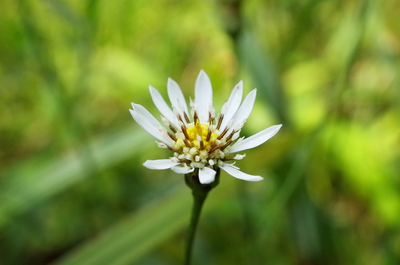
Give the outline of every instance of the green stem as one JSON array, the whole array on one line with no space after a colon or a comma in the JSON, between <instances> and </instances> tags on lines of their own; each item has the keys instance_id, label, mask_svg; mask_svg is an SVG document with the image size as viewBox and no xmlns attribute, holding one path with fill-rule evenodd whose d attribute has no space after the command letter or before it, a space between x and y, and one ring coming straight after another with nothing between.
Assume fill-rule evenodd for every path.
<instances>
[{"instance_id":1,"label":"green stem","mask_svg":"<svg viewBox=\"0 0 400 265\"><path fill-rule=\"evenodd\" d=\"M193 199L193 207L192 209L190 225L188 230L188 234L186 246L185 255L184 265L191 265L191 259L194 240L198 223L203 205L206 198L210 190L217 186L219 182L219 178L220 172L219 168L213 168L216 172L215 178L213 182L208 184L201 184L199 180L199 171L198 169L191 173L185 175L185 181L187 185L192 189Z\"/></svg>"},{"instance_id":2,"label":"green stem","mask_svg":"<svg viewBox=\"0 0 400 265\"><path fill-rule=\"evenodd\" d=\"M184 264L186 265L190 265L191 264L191 260L193 245L194 240L197 228L197 226L201 212L203 204L206 198L208 193L202 194L197 193L193 192L193 205L190 224L189 228L187 241L185 255L185 260Z\"/></svg>"}]
</instances>

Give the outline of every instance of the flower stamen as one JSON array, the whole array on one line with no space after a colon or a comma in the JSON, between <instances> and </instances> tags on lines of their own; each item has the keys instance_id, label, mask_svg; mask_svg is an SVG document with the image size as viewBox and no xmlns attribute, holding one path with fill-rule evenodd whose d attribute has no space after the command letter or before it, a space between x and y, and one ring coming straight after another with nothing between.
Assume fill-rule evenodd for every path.
<instances>
[{"instance_id":1,"label":"flower stamen","mask_svg":"<svg viewBox=\"0 0 400 265\"><path fill-rule=\"evenodd\" d=\"M233 157L227 157L220 159L223 161L228 161L235 160L235 158Z\"/></svg>"},{"instance_id":2,"label":"flower stamen","mask_svg":"<svg viewBox=\"0 0 400 265\"><path fill-rule=\"evenodd\" d=\"M173 135L169 132L167 131L168 136L173 140L176 142L178 139Z\"/></svg>"},{"instance_id":3,"label":"flower stamen","mask_svg":"<svg viewBox=\"0 0 400 265\"><path fill-rule=\"evenodd\" d=\"M199 121L197 114L197 113L195 110L193 114L194 124L197 124Z\"/></svg>"},{"instance_id":4,"label":"flower stamen","mask_svg":"<svg viewBox=\"0 0 400 265\"><path fill-rule=\"evenodd\" d=\"M220 148L220 146L218 145L213 146L210 150L209 153L212 153L216 150Z\"/></svg>"},{"instance_id":5,"label":"flower stamen","mask_svg":"<svg viewBox=\"0 0 400 265\"><path fill-rule=\"evenodd\" d=\"M166 144L166 148L174 152L179 153L180 151L179 150L174 148L167 145Z\"/></svg>"},{"instance_id":6,"label":"flower stamen","mask_svg":"<svg viewBox=\"0 0 400 265\"><path fill-rule=\"evenodd\" d=\"M218 122L216 128L218 131L220 127L221 126L224 115L222 113L219 117Z\"/></svg>"},{"instance_id":7,"label":"flower stamen","mask_svg":"<svg viewBox=\"0 0 400 265\"><path fill-rule=\"evenodd\" d=\"M188 116L186 112L184 112L184 117L186 121L186 123L190 123L189 117Z\"/></svg>"},{"instance_id":8,"label":"flower stamen","mask_svg":"<svg viewBox=\"0 0 400 265\"><path fill-rule=\"evenodd\" d=\"M200 150L204 150L204 144L200 136L198 138L200 145Z\"/></svg>"},{"instance_id":9,"label":"flower stamen","mask_svg":"<svg viewBox=\"0 0 400 265\"><path fill-rule=\"evenodd\" d=\"M191 146L190 142L186 139L183 140L183 141L187 147L191 147Z\"/></svg>"},{"instance_id":10,"label":"flower stamen","mask_svg":"<svg viewBox=\"0 0 400 265\"><path fill-rule=\"evenodd\" d=\"M231 130L233 131L226 137L226 140L228 140L232 139L233 135L236 133L235 130Z\"/></svg>"},{"instance_id":11,"label":"flower stamen","mask_svg":"<svg viewBox=\"0 0 400 265\"><path fill-rule=\"evenodd\" d=\"M229 140L219 149L222 151L227 147L233 142L233 140Z\"/></svg>"},{"instance_id":12,"label":"flower stamen","mask_svg":"<svg viewBox=\"0 0 400 265\"><path fill-rule=\"evenodd\" d=\"M230 129L228 128L229 127L225 128L223 132L216 138L219 140L223 139L222 138L222 136L223 138L228 131Z\"/></svg>"},{"instance_id":13,"label":"flower stamen","mask_svg":"<svg viewBox=\"0 0 400 265\"><path fill-rule=\"evenodd\" d=\"M206 142L209 142L212 134L211 128L209 126L208 128L208 133L206 138Z\"/></svg>"},{"instance_id":14,"label":"flower stamen","mask_svg":"<svg viewBox=\"0 0 400 265\"><path fill-rule=\"evenodd\" d=\"M177 132L176 128L170 124L169 123L169 128L172 132L176 134Z\"/></svg>"},{"instance_id":15,"label":"flower stamen","mask_svg":"<svg viewBox=\"0 0 400 265\"><path fill-rule=\"evenodd\" d=\"M182 122L182 124L185 124L184 120L183 120L181 115L178 113L177 116L178 120Z\"/></svg>"},{"instance_id":16,"label":"flower stamen","mask_svg":"<svg viewBox=\"0 0 400 265\"><path fill-rule=\"evenodd\" d=\"M209 112L209 120L208 118L209 124L213 124L212 123L214 119L214 117L213 117L211 112Z\"/></svg>"},{"instance_id":17,"label":"flower stamen","mask_svg":"<svg viewBox=\"0 0 400 265\"><path fill-rule=\"evenodd\" d=\"M190 140L190 138L187 132L187 128L183 125L181 127L182 132L184 135L186 140Z\"/></svg>"}]
</instances>

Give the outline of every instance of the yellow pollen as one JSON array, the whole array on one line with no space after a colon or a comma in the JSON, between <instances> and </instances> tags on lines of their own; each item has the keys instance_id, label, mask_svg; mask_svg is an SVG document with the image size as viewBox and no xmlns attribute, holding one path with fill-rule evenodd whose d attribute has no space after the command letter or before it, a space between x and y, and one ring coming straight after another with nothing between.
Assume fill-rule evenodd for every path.
<instances>
[{"instance_id":1,"label":"yellow pollen","mask_svg":"<svg viewBox=\"0 0 400 265\"><path fill-rule=\"evenodd\" d=\"M209 125L207 124L195 124L197 125L190 126L186 128L187 135L189 136L189 142L190 142L197 148L201 147L199 141L201 140L203 143L205 148L210 143L211 143L215 141L215 139L219 136L214 132L212 132L209 141L207 141L207 137L209 132Z\"/></svg>"},{"instance_id":2,"label":"yellow pollen","mask_svg":"<svg viewBox=\"0 0 400 265\"><path fill-rule=\"evenodd\" d=\"M202 124L197 120L194 125L188 126L181 126L181 130L175 134L176 140L174 146L175 151L174 156L179 159L182 163L186 163L189 166L198 168L207 165L214 166L219 160L224 158L226 154L224 150L232 141L220 133L218 129L212 129L209 124ZM224 134L226 134L225 130Z\"/></svg>"},{"instance_id":3,"label":"yellow pollen","mask_svg":"<svg viewBox=\"0 0 400 265\"><path fill-rule=\"evenodd\" d=\"M216 143L216 141L219 135L215 131L211 132L211 134L209 137L209 125L207 124L200 124L198 121L197 124L190 126L181 128L186 131L184 132L182 131L183 135L185 135L183 139L178 137L175 143L175 147L179 148L183 148L185 145L184 141L186 137L187 142L189 142L191 146L197 149L203 149L210 150ZM207 138L209 138L208 140L207 142ZM202 143L199 142L201 141Z\"/></svg>"},{"instance_id":4,"label":"yellow pollen","mask_svg":"<svg viewBox=\"0 0 400 265\"><path fill-rule=\"evenodd\" d=\"M186 131L189 137L190 142L191 141L196 140L198 135L200 136L203 141L205 141L208 131L208 127L210 127L206 124L198 124L193 126L187 127Z\"/></svg>"}]
</instances>

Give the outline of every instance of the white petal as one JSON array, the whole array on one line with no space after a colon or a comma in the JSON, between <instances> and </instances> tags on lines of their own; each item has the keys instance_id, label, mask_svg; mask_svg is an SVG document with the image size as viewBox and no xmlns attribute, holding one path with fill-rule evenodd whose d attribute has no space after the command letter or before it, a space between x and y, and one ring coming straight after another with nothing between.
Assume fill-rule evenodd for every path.
<instances>
[{"instance_id":1,"label":"white petal","mask_svg":"<svg viewBox=\"0 0 400 265\"><path fill-rule=\"evenodd\" d=\"M194 168L189 167L185 166L175 166L170 169L172 170L176 173L181 174L186 174L190 173L194 171Z\"/></svg>"},{"instance_id":2,"label":"white petal","mask_svg":"<svg viewBox=\"0 0 400 265\"><path fill-rule=\"evenodd\" d=\"M213 96L211 82L209 78L206 73L202 70L201 70L196 80L195 87L195 108L200 122L204 123L208 121L209 117L209 112L211 111Z\"/></svg>"},{"instance_id":3,"label":"white petal","mask_svg":"<svg viewBox=\"0 0 400 265\"><path fill-rule=\"evenodd\" d=\"M129 110L134 120L144 129L150 134L154 137L170 146L172 146L174 142L173 141L167 134L167 132L165 128L153 117L151 113L147 111L144 107L138 104L132 103L133 110L131 109Z\"/></svg>"},{"instance_id":4,"label":"white petal","mask_svg":"<svg viewBox=\"0 0 400 265\"><path fill-rule=\"evenodd\" d=\"M279 130L282 126L283 125L274 125L254 135L240 141L239 140L234 144L229 149L231 153L233 153L253 148L258 146L262 144L274 136Z\"/></svg>"},{"instance_id":5,"label":"white petal","mask_svg":"<svg viewBox=\"0 0 400 265\"><path fill-rule=\"evenodd\" d=\"M233 118L232 125L233 128L237 129L236 126L244 123L249 116L253 108L256 96L257 89L253 89L246 97Z\"/></svg>"},{"instance_id":6,"label":"white petal","mask_svg":"<svg viewBox=\"0 0 400 265\"><path fill-rule=\"evenodd\" d=\"M245 173L240 171L238 168L230 164L225 164L222 166L220 166L220 168L229 174L236 178L248 181L259 181L263 179L261 176L251 175Z\"/></svg>"},{"instance_id":7,"label":"white petal","mask_svg":"<svg viewBox=\"0 0 400 265\"><path fill-rule=\"evenodd\" d=\"M169 121L170 122L177 127L179 127L179 124L175 115L168 105L167 104L158 90L151 86L149 86L149 90L153 101L155 105L162 115L168 119Z\"/></svg>"},{"instance_id":8,"label":"white petal","mask_svg":"<svg viewBox=\"0 0 400 265\"><path fill-rule=\"evenodd\" d=\"M201 184L207 184L212 183L215 179L216 171L208 167L203 167L205 168L199 169L199 180Z\"/></svg>"},{"instance_id":9,"label":"white petal","mask_svg":"<svg viewBox=\"0 0 400 265\"><path fill-rule=\"evenodd\" d=\"M151 169L158 170L162 170L171 168L179 164L179 163L174 162L169 159L161 159L157 160L147 160L143 165L148 168Z\"/></svg>"},{"instance_id":10,"label":"white petal","mask_svg":"<svg viewBox=\"0 0 400 265\"><path fill-rule=\"evenodd\" d=\"M170 78L168 80L167 86L168 94L170 101L172 105L180 114L187 113L188 113L186 101L182 92L179 86L175 81Z\"/></svg>"},{"instance_id":11,"label":"white petal","mask_svg":"<svg viewBox=\"0 0 400 265\"><path fill-rule=\"evenodd\" d=\"M235 114L239 107L242 99L243 93L243 83L241 80L234 88L231 93L229 98L222 107L221 112L224 116L223 120L220 127L220 131L224 130L226 126Z\"/></svg>"}]
</instances>

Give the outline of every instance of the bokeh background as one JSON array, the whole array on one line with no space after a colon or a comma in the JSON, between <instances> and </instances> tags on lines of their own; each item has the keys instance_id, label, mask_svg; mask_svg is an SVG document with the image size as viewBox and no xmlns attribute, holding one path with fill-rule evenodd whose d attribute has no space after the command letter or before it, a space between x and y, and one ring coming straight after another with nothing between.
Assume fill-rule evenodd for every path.
<instances>
[{"instance_id":1,"label":"bokeh background","mask_svg":"<svg viewBox=\"0 0 400 265\"><path fill-rule=\"evenodd\" d=\"M258 94L254 110L242 132L246 137L274 124L283 124L281 131L265 144L247 152L247 158L237 164L243 171L264 176L265 181L250 184L222 173L220 185L210 193L201 218L194 251L194 264L272 264L276 265L337 264L400 264L400 90L399 67L400 39L399 0L305 0L301 1L281 0L214 0L124 0L110 1L86 0L2 1L0 26L0 264L103 265L154 264L181 264L192 199L181 175L168 171L151 171L142 166L143 161L167 157L170 152L156 148L155 141L134 122L128 111L131 102L142 104L159 118L148 91L148 84L154 85L165 97L167 77L171 77L180 84L185 95L193 97L194 82L201 68L207 72L213 84L216 109L220 108L235 84L244 79L246 93L257 86Z\"/></svg>"}]
</instances>

